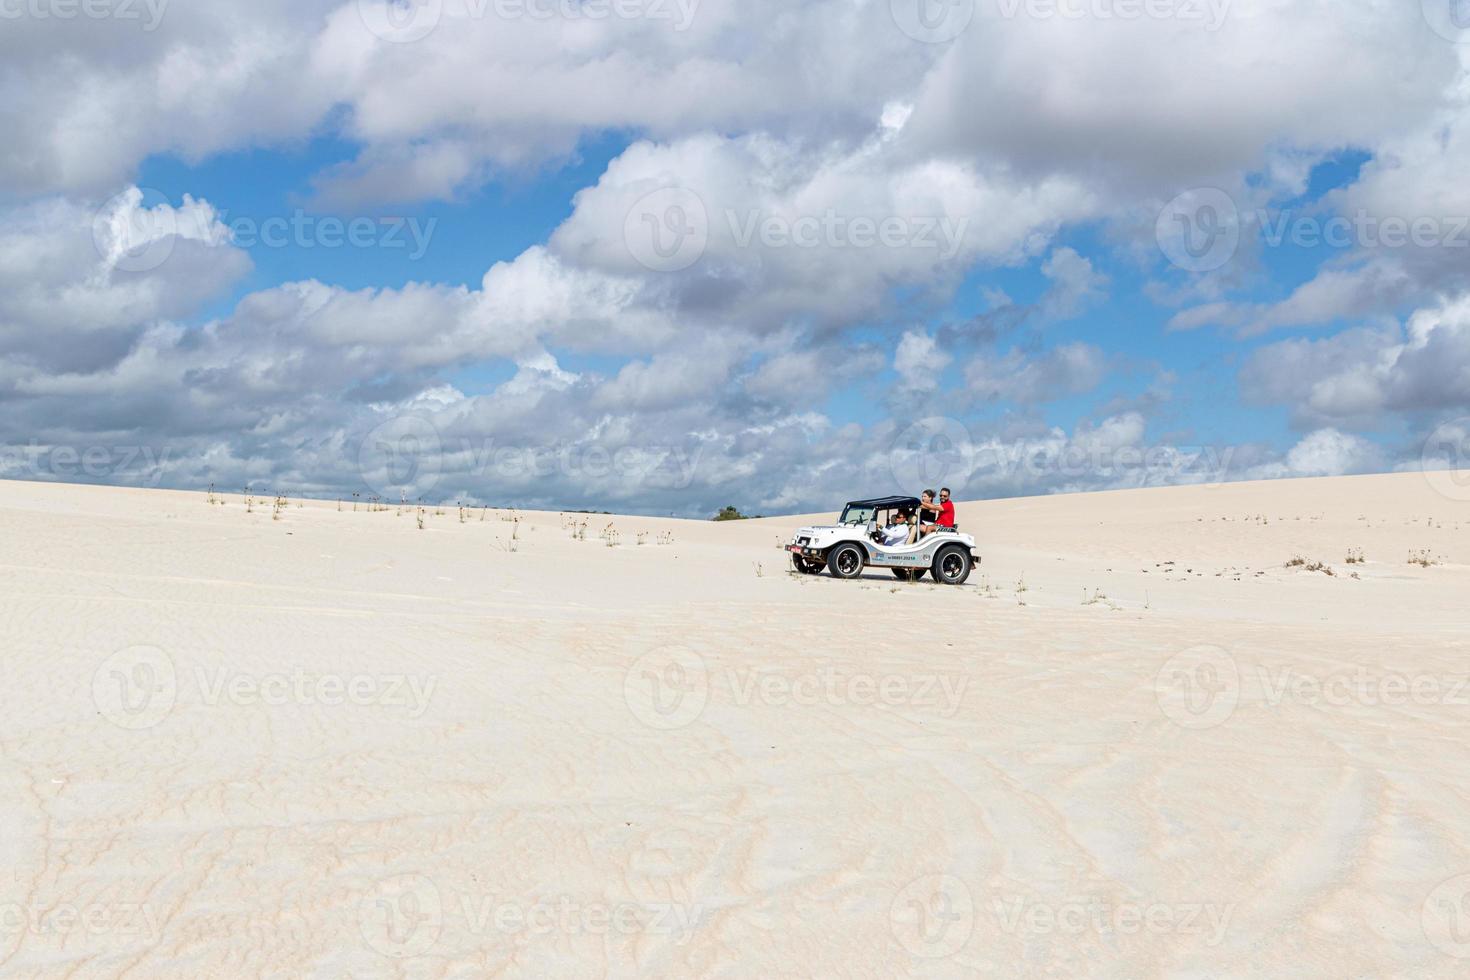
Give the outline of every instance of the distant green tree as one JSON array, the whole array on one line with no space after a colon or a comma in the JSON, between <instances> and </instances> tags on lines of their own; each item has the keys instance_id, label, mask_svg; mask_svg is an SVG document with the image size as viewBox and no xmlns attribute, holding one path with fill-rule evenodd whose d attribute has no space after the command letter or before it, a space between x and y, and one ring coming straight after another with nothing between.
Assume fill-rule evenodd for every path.
<instances>
[{"instance_id":1,"label":"distant green tree","mask_svg":"<svg viewBox=\"0 0 1470 980\"><path fill-rule=\"evenodd\" d=\"M754 517L740 513L736 507L732 506L726 506L712 519L717 522L753 519L759 519L761 515L754 515Z\"/></svg>"}]
</instances>

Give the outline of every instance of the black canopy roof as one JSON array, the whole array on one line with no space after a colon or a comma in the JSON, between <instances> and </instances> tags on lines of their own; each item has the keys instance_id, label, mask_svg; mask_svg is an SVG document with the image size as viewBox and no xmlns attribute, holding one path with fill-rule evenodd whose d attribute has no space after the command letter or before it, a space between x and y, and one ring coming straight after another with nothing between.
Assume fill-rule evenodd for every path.
<instances>
[{"instance_id":1,"label":"black canopy roof","mask_svg":"<svg viewBox=\"0 0 1470 980\"><path fill-rule=\"evenodd\" d=\"M896 507L917 507L920 502L918 498L902 496L891 496L874 499L851 501L845 506L850 507L863 507L875 509L880 509Z\"/></svg>"}]
</instances>

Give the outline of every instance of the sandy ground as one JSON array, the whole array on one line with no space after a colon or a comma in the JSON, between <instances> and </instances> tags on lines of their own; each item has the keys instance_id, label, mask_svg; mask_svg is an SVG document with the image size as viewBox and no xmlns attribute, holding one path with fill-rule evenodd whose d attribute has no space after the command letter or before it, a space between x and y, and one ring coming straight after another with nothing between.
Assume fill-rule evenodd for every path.
<instances>
[{"instance_id":1,"label":"sandy ground","mask_svg":"<svg viewBox=\"0 0 1470 980\"><path fill-rule=\"evenodd\" d=\"M1470 480L1438 490L1419 474L960 504L960 524L977 535L986 561L964 588L792 576L777 544L801 519L722 524L593 516L579 541L560 514L417 515L294 502L274 521L270 501L209 503L205 495L0 483L0 747L0 977L734 977L739 976L1466 977L1470 965Z\"/></svg>"}]
</instances>

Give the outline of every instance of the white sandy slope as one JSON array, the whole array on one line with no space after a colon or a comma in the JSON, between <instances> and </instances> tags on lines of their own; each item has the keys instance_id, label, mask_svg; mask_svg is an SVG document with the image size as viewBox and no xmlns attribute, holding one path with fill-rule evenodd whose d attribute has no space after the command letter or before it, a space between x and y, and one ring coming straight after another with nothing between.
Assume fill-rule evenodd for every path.
<instances>
[{"instance_id":1,"label":"white sandy slope","mask_svg":"<svg viewBox=\"0 0 1470 980\"><path fill-rule=\"evenodd\" d=\"M197 494L0 483L0 977L966 976L1229 977L1465 977L1470 958L1470 486L1411 475L1125 492L960 505L960 522L980 539L986 562L964 588L792 576L776 545L799 518L727 524L591 517L586 541L573 540L560 515L414 517L317 504L248 514L239 495L213 506ZM1284 567L1296 555L1328 563L1336 575ZM609 548L597 534L611 520L622 540Z\"/></svg>"}]
</instances>

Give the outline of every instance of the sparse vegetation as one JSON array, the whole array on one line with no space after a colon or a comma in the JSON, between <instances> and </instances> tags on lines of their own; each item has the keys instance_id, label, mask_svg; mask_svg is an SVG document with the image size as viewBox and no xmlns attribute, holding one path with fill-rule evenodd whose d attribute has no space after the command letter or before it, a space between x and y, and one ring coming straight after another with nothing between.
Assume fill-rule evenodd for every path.
<instances>
[{"instance_id":1,"label":"sparse vegetation","mask_svg":"<svg viewBox=\"0 0 1470 980\"><path fill-rule=\"evenodd\" d=\"M1334 578L1336 574L1332 568L1325 563L1318 560L1309 560L1301 556L1297 556L1285 563L1285 567L1289 569L1299 569L1309 572L1319 572Z\"/></svg>"},{"instance_id":2,"label":"sparse vegetation","mask_svg":"<svg viewBox=\"0 0 1470 980\"><path fill-rule=\"evenodd\" d=\"M1357 565L1366 564L1366 559L1362 549L1350 548L1348 551L1345 563L1349 565Z\"/></svg>"},{"instance_id":3,"label":"sparse vegetation","mask_svg":"<svg viewBox=\"0 0 1470 980\"><path fill-rule=\"evenodd\" d=\"M1422 567L1426 569L1443 563L1443 559L1433 556L1429 549L1416 550L1409 553L1408 563Z\"/></svg>"},{"instance_id":4,"label":"sparse vegetation","mask_svg":"<svg viewBox=\"0 0 1470 980\"><path fill-rule=\"evenodd\" d=\"M712 519L717 522L732 521L754 519L760 519L761 515L744 515L735 506L726 506Z\"/></svg>"}]
</instances>

